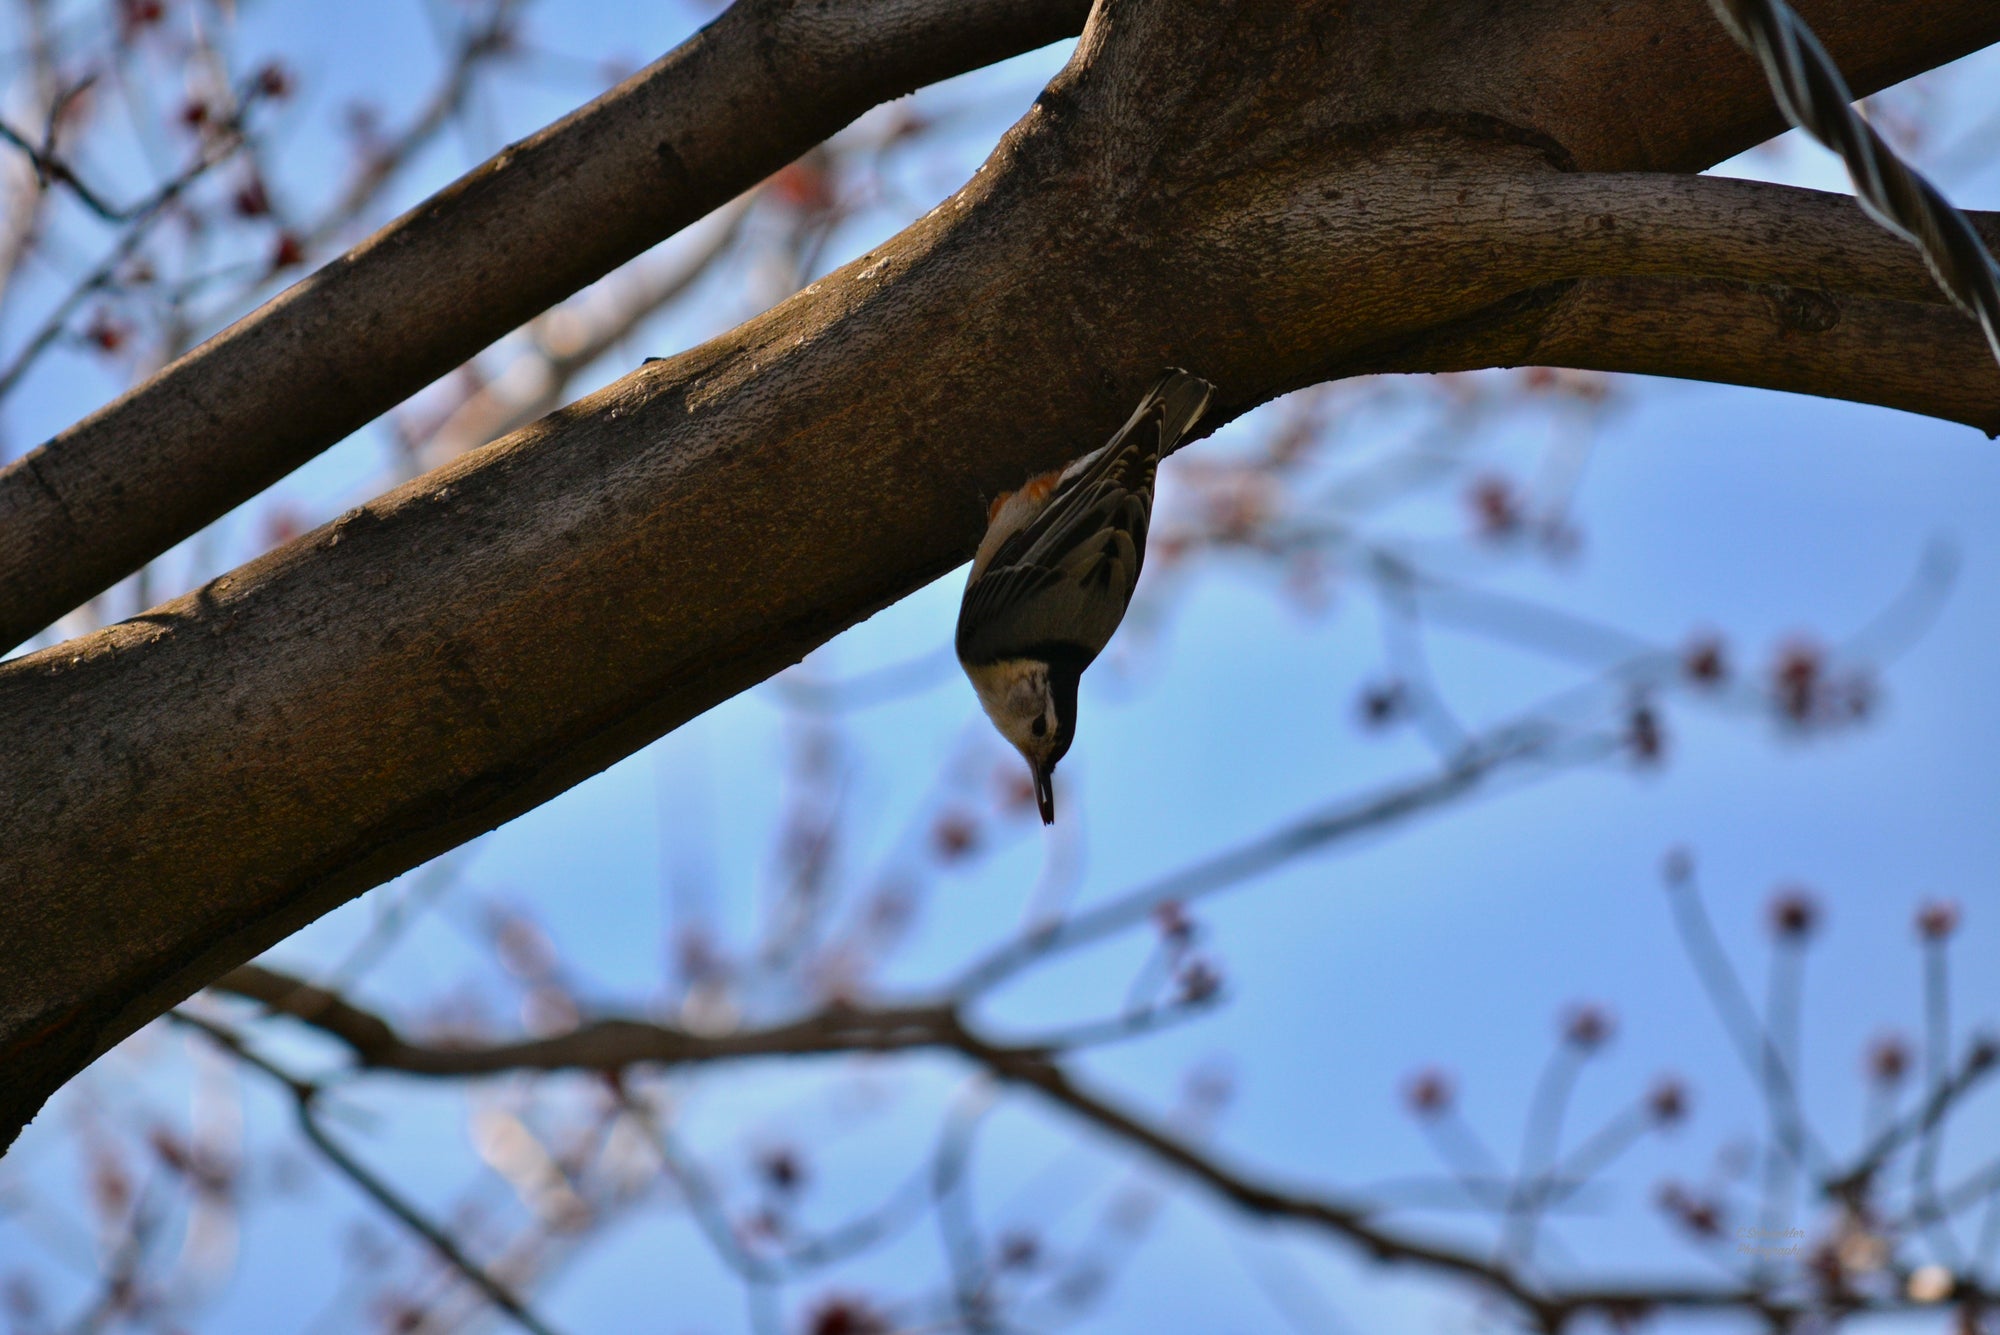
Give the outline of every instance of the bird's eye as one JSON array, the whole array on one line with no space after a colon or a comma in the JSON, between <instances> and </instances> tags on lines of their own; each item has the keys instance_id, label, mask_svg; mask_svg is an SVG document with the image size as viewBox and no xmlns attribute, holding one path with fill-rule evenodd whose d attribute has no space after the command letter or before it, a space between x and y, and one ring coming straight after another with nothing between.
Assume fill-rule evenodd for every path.
<instances>
[{"instance_id":1,"label":"bird's eye","mask_svg":"<svg viewBox=\"0 0 2000 1335\"><path fill-rule=\"evenodd\" d=\"M1038 715L1031 724L1031 732L1036 737L1041 737L1045 735L1047 730L1047 723L1046 716Z\"/></svg>"}]
</instances>

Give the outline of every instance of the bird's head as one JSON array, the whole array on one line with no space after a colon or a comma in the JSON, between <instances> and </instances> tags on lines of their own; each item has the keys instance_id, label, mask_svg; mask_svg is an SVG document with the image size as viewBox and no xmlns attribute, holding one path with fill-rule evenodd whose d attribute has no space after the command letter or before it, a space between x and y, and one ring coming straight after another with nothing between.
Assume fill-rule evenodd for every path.
<instances>
[{"instance_id":1,"label":"bird's head","mask_svg":"<svg viewBox=\"0 0 2000 1335\"><path fill-rule=\"evenodd\" d=\"M983 708L1002 735L1021 753L1032 771L1038 810L1045 825L1054 823L1053 771L1074 740L1078 673L1068 672L1036 659L1013 659L968 669Z\"/></svg>"}]
</instances>

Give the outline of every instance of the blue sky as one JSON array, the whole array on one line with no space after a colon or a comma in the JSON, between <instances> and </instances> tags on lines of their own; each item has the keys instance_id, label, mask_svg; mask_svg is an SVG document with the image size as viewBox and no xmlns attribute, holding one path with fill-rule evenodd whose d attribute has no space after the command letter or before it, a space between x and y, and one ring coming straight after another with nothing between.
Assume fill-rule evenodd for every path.
<instances>
[{"instance_id":1,"label":"blue sky","mask_svg":"<svg viewBox=\"0 0 2000 1335\"><path fill-rule=\"evenodd\" d=\"M1751 671L1800 631L1836 642L1894 599L1936 543L1955 551L1959 574L1932 626L1882 671L1880 708L1866 727L1802 738L1759 720L1669 703L1670 763L1654 771L1614 763L1507 789L1286 867L1203 905L1199 913L1228 983L1226 1003L1199 1022L1091 1055L1082 1069L1132 1103L1167 1108L1189 1069L1224 1063L1236 1088L1214 1142L1233 1161L1305 1186L1356 1187L1438 1168L1397 1095L1410 1070L1433 1062L1454 1073L1467 1120L1510 1157L1562 1007L1587 997L1616 1014L1617 1038L1581 1080L1571 1125L1590 1128L1672 1069L1695 1086L1692 1123L1621 1160L1592 1211L1553 1224L1554 1254L1627 1273L1711 1274L1645 1204L1660 1178L1704 1179L1720 1146L1757 1131L1760 1109L1675 941L1657 869L1669 846L1691 846L1722 938L1761 995L1766 898L1780 881L1809 884L1826 911L1806 972L1804 1088L1835 1148L1853 1145L1862 1114L1861 1046L1884 1026L1920 1030L1920 980L1910 918L1917 901L1946 896L1964 904L1954 1002L1961 1029L1999 1019L2000 902L1993 796L2000 767L2000 456L1976 431L1881 410L1718 387L1631 379L1595 417L1524 413L1494 424L1482 457L1527 476L1562 432L1591 442L1570 511L1585 537L1573 560L1476 562L1483 583L1674 645L1713 628ZM1415 737L1357 730L1355 693L1383 671L1375 602L1351 582L1310 615L1286 600L1269 571L1226 557L1202 564L1152 634L1094 671L1066 781L1080 811L1081 900L1102 899L1339 798L1423 772L1430 755ZM631 1004L663 990L670 885L702 883L726 929L746 931L769 884L791 715L771 686L744 694L456 856L468 892L520 906L545 926L595 996ZM1161 1209L1085 1330L1463 1329L1469 1310L1448 1289L1368 1267L1336 1243L1247 1221L1170 1179L1147 1173ZM772 1140L825 1139L808 1208L826 1214L919 1168L967 1072L944 1059L715 1069L686 1079L676 1114L685 1140L729 1169ZM566 1330L745 1330L741 1291L681 1214L655 1207L628 1218L538 1295L538 1306ZM279 187L311 192L334 150L325 111L359 95L394 106L426 82L434 57L403 0L345 7L246 6L241 44L310 54ZM362 1203L323 1176L258 1208L230 1286L195 1324L207 1332L350 1328L340 1242ZM937 774L982 726L965 683L945 672L929 690L842 719L855 871L893 861ZM972 1182L991 1228L1033 1223L1078 1236L1136 1164L1019 1095L1003 1100L977 1144ZM484 1179L458 1092L381 1080L352 1097L375 1117L342 1130L358 1151L437 1204ZM1042 834L1020 826L997 854L947 878L887 981L918 987L945 974L1017 923L1042 861ZM974 107L903 185L919 212L963 178L1066 53L1059 46L919 96L918 106ZM1440 630L1432 650L1441 685L1470 721L1496 719L1579 675L1480 638ZM997 999L994 1025L1034 1026L1114 1008L1144 950L1137 936L1054 965ZM504 141L555 117L592 89L505 77L478 102L465 132L410 172L400 196L413 202ZM954 574L877 615L816 654L810 668L833 678L934 652L947 640L962 576ZM360 989L386 1008L488 975L462 909L445 908L411 933ZM662 51L692 25L690 10L622 4L537 9L536 36L585 60ZM93 1094L184 1111L202 1068L157 1030L93 1073ZM732 324L769 299L752 282L714 291L597 370L593 385ZM378 485L384 446L367 431L281 484L330 514ZM67 361L7 412L13 447L55 430L104 389ZM305 973L336 959L412 877L334 913L272 953ZM935 1233L926 1227L835 1281L894 1293L940 1271ZM60 1117L44 1117L3 1171L53 1199L70 1171ZM1725 169L1834 188L1840 177L1817 151L1790 143ZM1971 127L2000 64L1988 52L1943 82L1941 121ZM1449 544L1462 527L1456 490L1395 512L1392 531ZM1947 1179L1995 1152L1991 1091L1949 1145ZM2000 207L2000 166L1939 173L1962 204ZM257 1143L286 1141L284 1110L253 1082L243 1087ZM901 224L885 207L845 228L829 263L861 250ZM34 1251L21 1222L0 1215L0 1269ZM1254 415L1195 448L1224 455L1260 430ZM279 1047L302 1063L331 1061L332 1051L289 1037ZM1370 428L1391 440L1415 415L1390 411ZM1464 1219L1422 1217L1449 1237Z\"/></svg>"}]
</instances>

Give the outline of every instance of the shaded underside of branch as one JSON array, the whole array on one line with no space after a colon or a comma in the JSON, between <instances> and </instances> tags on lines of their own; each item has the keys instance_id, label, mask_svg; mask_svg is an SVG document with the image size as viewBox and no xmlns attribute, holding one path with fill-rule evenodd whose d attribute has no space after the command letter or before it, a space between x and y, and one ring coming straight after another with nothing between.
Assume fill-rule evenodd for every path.
<instances>
[{"instance_id":1,"label":"shaded underside of branch","mask_svg":"<svg viewBox=\"0 0 2000 1335\"><path fill-rule=\"evenodd\" d=\"M1874 299L1815 289L1709 279L1619 276L1560 281L1516 294L1455 328L1363 353L1356 368L1421 366L1428 371L1459 371L1498 366L1543 365L1662 376L1812 395L1889 407L1972 426L1991 436L2000 435L2000 372L1984 354L1980 328L1958 311L1941 303Z\"/></svg>"},{"instance_id":2,"label":"shaded underside of branch","mask_svg":"<svg viewBox=\"0 0 2000 1335\"><path fill-rule=\"evenodd\" d=\"M1992 436L2000 435L2000 371L1985 357L1979 328L1955 309L1933 304L1854 298L1808 290L1701 280L1587 280L1553 312L1532 355L1536 361L1588 369L1637 372L1803 393L1887 406L1964 423Z\"/></svg>"},{"instance_id":3,"label":"shaded underside of branch","mask_svg":"<svg viewBox=\"0 0 2000 1335\"><path fill-rule=\"evenodd\" d=\"M1457 371L1497 366L1544 365L1666 376L1793 392L1887 406L2000 433L2000 370L1982 353L1979 324L1945 300L1914 249L1880 228L1847 196L1728 179L1664 174L1567 174L1506 180L1489 190L1498 223L1460 228L1472 254L1513 228L1513 249L1549 245L1548 267L1573 276L1522 290L1457 319L1361 349L1340 363L1339 371ZM2000 248L2000 214L1968 215L1988 246Z\"/></svg>"}]
</instances>

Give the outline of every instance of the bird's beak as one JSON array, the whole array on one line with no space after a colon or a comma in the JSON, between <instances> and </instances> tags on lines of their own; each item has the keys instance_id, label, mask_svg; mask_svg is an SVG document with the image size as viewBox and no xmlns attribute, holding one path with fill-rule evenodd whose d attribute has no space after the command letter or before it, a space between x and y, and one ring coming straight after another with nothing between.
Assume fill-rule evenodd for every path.
<instances>
[{"instance_id":1,"label":"bird's beak","mask_svg":"<svg viewBox=\"0 0 2000 1335\"><path fill-rule=\"evenodd\" d=\"M1047 767L1037 764L1034 768L1035 793L1041 818L1045 826L1054 824L1054 800L1052 774L1052 767Z\"/></svg>"}]
</instances>

